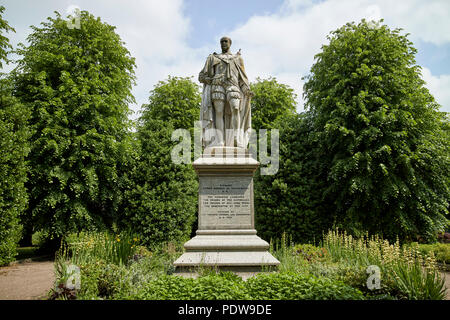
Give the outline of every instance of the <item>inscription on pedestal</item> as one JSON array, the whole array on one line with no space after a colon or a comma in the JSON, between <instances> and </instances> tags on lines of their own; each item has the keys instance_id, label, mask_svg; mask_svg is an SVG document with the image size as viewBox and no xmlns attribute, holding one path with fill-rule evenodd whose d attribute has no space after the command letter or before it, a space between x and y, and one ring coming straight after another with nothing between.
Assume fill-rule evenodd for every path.
<instances>
[{"instance_id":1,"label":"inscription on pedestal","mask_svg":"<svg viewBox=\"0 0 450 320\"><path fill-rule=\"evenodd\" d=\"M252 177L224 177L204 176L200 178L200 190L199 195L200 199L199 216L199 229L242 229L253 228L253 203Z\"/></svg>"}]
</instances>

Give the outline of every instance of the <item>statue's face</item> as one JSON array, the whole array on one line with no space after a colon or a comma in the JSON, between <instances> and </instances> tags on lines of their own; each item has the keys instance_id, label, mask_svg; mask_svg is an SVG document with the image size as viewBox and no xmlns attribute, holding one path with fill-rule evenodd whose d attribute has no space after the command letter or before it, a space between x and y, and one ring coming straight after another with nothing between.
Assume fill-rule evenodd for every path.
<instances>
[{"instance_id":1,"label":"statue's face","mask_svg":"<svg viewBox=\"0 0 450 320\"><path fill-rule=\"evenodd\" d=\"M223 37L220 41L222 50L223 52L227 52L229 49L231 45L231 43L230 39L224 38Z\"/></svg>"}]
</instances>

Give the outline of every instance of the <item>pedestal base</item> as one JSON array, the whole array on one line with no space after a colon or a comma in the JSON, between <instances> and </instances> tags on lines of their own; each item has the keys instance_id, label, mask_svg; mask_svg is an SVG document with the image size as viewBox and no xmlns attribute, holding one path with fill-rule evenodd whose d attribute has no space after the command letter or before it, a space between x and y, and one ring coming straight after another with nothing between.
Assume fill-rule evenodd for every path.
<instances>
[{"instance_id":1,"label":"pedestal base","mask_svg":"<svg viewBox=\"0 0 450 320\"><path fill-rule=\"evenodd\" d=\"M269 244L256 235L256 230L198 230L196 236L184 244L186 252L174 262L177 274L185 276L194 277L197 272L202 268L210 268L222 271L231 271L244 278L247 278L257 273L271 271L275 269L281 263L268 252Z\"/></svg>"},{"instance_id":2,"label":"pedestal base","mask_svg":"<svg viewBox=\"0 0 450 320\"><path fill-rule=\"evenodd\" d=\"M253 175L259 164L256 160L252 158L247 149L228 147L206 148L202 157L193 162L193 166L199 177L199 222L197 235L184 244L185 253L174 262L175 272L180 275L194 277L198 274L199 268L211 268L224 271L231 271L245 278L260 272L274 270L281 263L270 254L268 243L256 235L254 226L253 189Z\"/></svg>"}]
</instances>

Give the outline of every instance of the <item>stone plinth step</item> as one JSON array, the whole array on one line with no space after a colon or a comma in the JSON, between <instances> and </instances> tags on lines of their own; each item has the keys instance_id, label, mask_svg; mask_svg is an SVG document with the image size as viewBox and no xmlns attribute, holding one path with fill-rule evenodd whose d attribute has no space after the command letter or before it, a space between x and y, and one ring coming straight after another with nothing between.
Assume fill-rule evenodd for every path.
<instances>
[{"instance_id":1,"label":"stone plinth step","mask_svg":"<svg viewBox=\"0 0 450 320\"><path fill-rule=\"evenodd\" d=\"M198 235L188 241L184 245L186 252L195 251L263 251L267 251L269 248L269 244L256 235L247 235L245 234L241 235L237 234L237 235L216 234L214 235Z\"/></svg>"},{"instance_id":2,"label":"stone plinth step","mask_svg":"<svg viewBox=\"0 0 450 320\"><path fill-rule=\"evenodd\" d=\"M267 251L261 252L223 251L221 252L186 252L174 262L174 267L220 267L252 267L275 266L279 265L281 263L276 259Z\"/></svg>"},{"instance_id":3,"label":"stone plinth step","mask_svg":"<svg viewBox=\"0 0 450 320\"><path fill-rule=\"evenodd\" d=\"M219 229L200 229L196 231L197 236L198 235L256 235L257 231L254 229L225 229L227 230Z\"/></svg>"}]
</instances>

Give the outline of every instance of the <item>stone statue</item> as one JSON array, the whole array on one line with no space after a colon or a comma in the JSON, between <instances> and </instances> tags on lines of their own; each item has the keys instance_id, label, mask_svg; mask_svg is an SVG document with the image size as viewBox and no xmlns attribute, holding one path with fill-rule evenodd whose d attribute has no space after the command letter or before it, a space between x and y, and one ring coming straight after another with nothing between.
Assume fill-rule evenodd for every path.
<instances>
[{"instance_id":1,"label":"stone statue","mask_svg":"<svg viewBox=\"0 0 450 320\"><path fill-rule=\"evenodd\" d=\"M235 147L246 148L248 143L251 127L251 112L250 101L253 94L250 90L249 84L240 51L236 54L230 53L231 39L227 37L222 37L220 41L222 52L221 54L214 53L208 56L204 67L199 74L199 81L204 84L203 88L200 118L202 125L202 139L204 147Z\"/></svg>"},{"instance_id":2,"label":"stone statue","mask_svg":"<svg viewBox=\"0 0 450 320\"><path fill-rule=\"evenodd\" d=\"M275 271L280 263L269 251L270 245L258 236L255 228L254 209L253 176L259 165L258 161L252 157L248 148L251 131L251 115L250 102L252 95L240 52L234 54L230 53L231 39L224 37L220 41L222 50L221 54L214 53L208 56L204 67L199 75L199 81L204 84L203 88L200 118L202 125L203 154L193 162L193 167L199 177L198 220L198 228L195 236L184 244L185 251L173 264L177 275L189 277L195 276L201 267L209 267L220 270L231 271L245 279L259 272Z\"/></svg>"}]
</instances>

